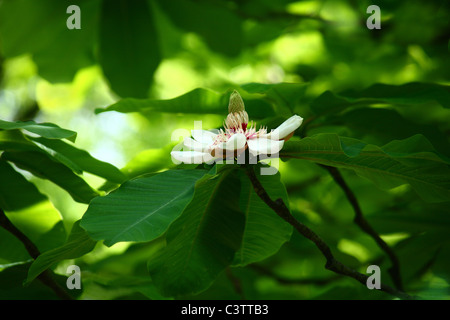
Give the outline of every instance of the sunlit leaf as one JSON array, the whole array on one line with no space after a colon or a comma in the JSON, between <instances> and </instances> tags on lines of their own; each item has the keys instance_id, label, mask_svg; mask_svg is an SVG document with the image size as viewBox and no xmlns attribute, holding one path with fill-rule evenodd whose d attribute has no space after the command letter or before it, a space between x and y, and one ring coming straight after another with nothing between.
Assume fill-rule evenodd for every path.
<instances>
[{"instance_id":1,"label":"sunlit leaf","mask_svg":"<svg viewBox=\"0 0 450 320\"><path fill-rule=\"evenodd\" d=\"M37 123L33 121L29 121L23 122L20 121L12 122L0 120L0 129L7 130L22 129L41 136L50 139L67 139L73 142L75 141L77 133L71 130L63 129L56 125L52 123Z\"/></svg>"},{"instance_id":2,"label":"sunlit leaf","mask_svg":"<svg viewBox=\"0 0 450 320\"><path fill-rule=\"evenodd\" d=\"M182 212L191 199L194 191L194 183L205 174L205 170L172 170L147 177L143 176L126 182L106 196L94 198L82 219L81 226L86 229L91 237L97 240L105 240L105 244L110 246L119 241L149 241L155 239L167 230L170 225Z\"/></svg>"},{"instance_id":3,"label":"sunlit leaf","mask_svg":"<svg viewBox=\"0 0 450 320\"><path fill-rule=\"evenodd\" d=\"M229 93L220 94L210 90L201 88L197 88L187 93L172 99L163 100L147 99L137 99L131 98L123 99L105 109L97 109L96 112L99 113L107 111L115 111L124 113L135 112L146 112L151 111L173 113L200 114L210 113L211 114L221 114L226 115L228 110ZM251 100L245 100L246 110L251 117L259 118L269 116L274 114L270 105L259 100Z\"/></svg>"},{"instance_id":4,"label":"sunlit leaf","mask_svg":"<svg viewBox=\"0 0 450 320\"><path fill-rule=\"evenodd\" d=\"M281 158L295 158L308 160L325 165L354 170L359 175L369 179L382 188L389 189L405 183L410 184L423 199L431 202L450 201L450 170L447 160L436 153L430 143L422 135L417 135L404 140L393 141L382 147L371 145L355 139L340 137L336 134L318 134L298 141L288 141L280 153Z\"/></svg>"}]
</instances>

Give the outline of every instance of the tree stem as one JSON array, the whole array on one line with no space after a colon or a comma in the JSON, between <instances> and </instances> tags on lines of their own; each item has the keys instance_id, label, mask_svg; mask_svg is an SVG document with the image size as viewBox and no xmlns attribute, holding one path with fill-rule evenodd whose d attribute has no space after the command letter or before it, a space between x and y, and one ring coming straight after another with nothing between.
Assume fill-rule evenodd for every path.
<instances>
[{"instance_id":1,"label":"tree stem","mask_svg":"<svg viewBox=\"0 0 450 320\"><path fill-rule=\"evenodd\" d=\"M339 185L345 194L355 213L354 223L358 225L360 229L372 237L377 244L388 256L391 261L392 266L388 271L396 288L403 291L403 287L400 272L400 267L398 258L394 252L389 246L379 235L368 222L365 218L360 207L356 197L345 181L341 174L337 168L324 165L319 165L328 171L333 178L335 182Z\"/></svg>"},{"instance_id":2,"label":"tree stem","mask_svg":"<svg viewBox=\"0 0 450 320\"><path fill-rule=\"evenodd\" d=\"M38 249L30 239L15 226L12 223L5 214L3 210L0 207L0 225L6 230L16 237L17 239L21 241L27 251L32 258L35 259L41 254ZM37 277L42 283L48 287L60 298L66 300L73 300L73 298L54 280L53 275L49 270L46 270Z\"/></svg>"},{"instance_id":3,"label":"tree stem","mask_svg":"<svg viewBox=\"0 0 450 320\"><path fill-rule=\"evenodd\" d=\"M251 165L246 165L246 173L250 180L257 195L279 216L294 227L299 233L314 243L319 250L320 250L326 259L325 268L335 273L350 277L356 280L366 287L369 276L360 273L348 267L335 259L329 246L314 232L305 225L297 220L292 215L281 198L274 201L269 196L260 182L257 178ZM415 298L402 291L393 288L382 283L380 290L402 299L413 299Z\"/></svg>"}]
</instances>

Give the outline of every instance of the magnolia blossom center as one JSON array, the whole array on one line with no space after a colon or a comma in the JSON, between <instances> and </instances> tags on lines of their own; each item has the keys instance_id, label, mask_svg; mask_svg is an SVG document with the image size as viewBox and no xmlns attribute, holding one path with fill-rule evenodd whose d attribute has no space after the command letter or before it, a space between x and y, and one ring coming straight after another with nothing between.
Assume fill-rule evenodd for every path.
<instances>
[{"instance_id":1,"label":"magnolia blossom center","mask_svg":"<svg viewBox=\"0 0 450 320\"><path fill-rule=\"evenodd\" d=\"M248 115L246 111L239 111L241 112L229 113L223 125L225 129L220 129L212 145L212 150L217 146L227 142L233 135L239 133L245 135L246 140L255 139L263 135L267 134L267 130L265 127L261 127L258 131L253 125L253 121L249 124L249 120Z\"/></svg>"}]
</instances>

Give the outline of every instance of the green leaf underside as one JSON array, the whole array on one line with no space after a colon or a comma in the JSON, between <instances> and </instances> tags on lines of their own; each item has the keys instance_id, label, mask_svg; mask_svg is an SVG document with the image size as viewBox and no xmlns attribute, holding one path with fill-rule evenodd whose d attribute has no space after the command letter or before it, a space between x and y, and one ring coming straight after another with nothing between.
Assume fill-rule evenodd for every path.
<instances>
[{"instance_id":1,"label":"green leaf underside","mask_svg":"<svg viewBox=\"0 0 450 320\"><path fill-rule=\"evenodd\" d=\"M33 137L26 135L17 130L0 131L0 150L13 151L37 151L64 165L76 173L81 174L85 171L106 179L112 182L119 183L123 182L126 178L125 174L112 165L94 158L89 153L61 140L42 138L44 137Z\"/></svg>"},{"instance_id":2,"label":"green leaf underside","mask_svg":"<svg viewBox=\"0 0 450 320\"><path fill-rule=\"evenodd\" d=\"M149 99L141 99L129 98L123 99L113 104L105 109L97 109L96 112L99 113L109 111L115 111L124 113L137 112L147 112L151 111L158 112L174 113L197 114L220 114L227 115L229 94L220 94L210 90L201 88L197 88L189 92L174 98L165 100ZM270 105L258 100L244 100L246 110L250 117L258 118L273 115L273 111Z\"/></svg>"},{"instance_id":3,"label":"green leaf underside","mask_svg":"<svg viewBox=\"0 0 450 320\"><path fill-rule=\"evenodd\" d=\"M311 109L317 114L323 114L339 112L349 107L357 105L378 104L382 103L406 105L426 103L433 102L438 103L445 108L450 108L450 86L438 85L439 84L412 82L400 86L381 84L376 84L360 92L349 92L338 94L327 91L314 100L311 105Z\"/></svg>"},{"instance_id":4,"label":"green leaf underside","mask_svg":"<svg viewBox=\"0 0 450 320\"><path fill-rule=\"evenodd\" d=\"M32 264L28 272L28 276L25 283L28 284L32 281L44 271L56 263L66 259L74 259L88 253L94 249L96 242L90 238L84 229L79 226L79 220L73 224L72 230L66 242L63 246L47 251L38 256L36 260Z\"/></svg>"},{"instance_id":5,"label":"green leaf underside","mask_svg":"<svg viewBox=\"0 0 450 320\"><path fill-rule=\"evenodd\" d=\"M207 175L197 182L193 199L186 208L182 215L172 224L167 233L167 246L160 251L148 264L150 275L163 296L174 296L200 292L209 287L221 271L232 262L234 256L240 245L245 222L245 217L239 207L240 181L235 170L226 170L218 175L213 176Z\"/></svg>"},{"instance_id":6,"label":"green leaf underside","mask_svg":"<svg viewBox=\"0 0 450 320\"><path fill-rule=\"evenodd\" d=\"M171 170L147 177L143 176L123 183L120 187L104 197L98 197L92 201L81 221L81 226L88 231L91 237L97 240L105 240L105 244L110 246L120 241L149 241L155 239L164 233L170 225L182 212L193 196L195 182L205 174L206 170Z\"/></svg>"},{"instance_id":7,"label":"green leaf underside","mask_svg":"<svg viewBox=\"0 0 450 320\"><path fill-rule=\"evenodd\" d=\"M437 202L450 200L450 172L447 159L437 154L428 141L422 135L416 135L404 140L393 141L382 147L367 144L355 139L340 137L336 134L324 133L305 138L299 141L288 141L280 153L280 158L295 158L304 159L326 165L354 170L359 175L367 178L383 189L389 189L407 183L426 201Z\"/></svg>"},{"instance_id":8,"label":"green leaf underside","mask_svg":"<svg viewBox=\"0 0 450 320\"><path fill-rule=\"evenodd\" d=\"M35 138L31 137L30 139L35 142L41 144L50 149L52 155L62 163L66 163L71 162L81 170L98 176L115 183L121 183L125 181L126 177L118 168L108 163L99 160L93 157L87 152L62 141L58 140L51 140L43 138Z\"/></svg>"},{"instance_id":9,"label":"green leaf underside","mask_svg":"<svg viewBox=\"0 0 450 320\"><path fill-rule=\"evenodd\" d=\"M20 168L29 172L36 176L44 179L48 179L68 192L76 202L89 203L91 199L99 194L93 189L80 177L67 167L60 163L53 160L43 153L34 151L25 151L13 152L7 151L2 154L2 159L12 162Z\"/></svg>"},{"instance_id":10,"label":"green leaf underside","mask_svg":"<svg viewBox=\"0 0 450 320\"><path fill-rule=\"evenodd\" d=\"M246 217L246 222L241 246L234 258L233 265L238 266L244 266L248 264L260 261L276 253L284 243L290 239L293 229L291 225L284 221L269 207L259 198L246 174L240 172L242 190L241 191L240 206ZM287 206L289 203L288 196L284 186L280 181L280 174L270 175L260 175L260 166L255 166L255 173L269 195L274 200L281 198Z\"/></svg>"},{"instance_id":11,"label":"green leaf underside","mask_svg":"<svg viewBox=\"0 0 450 320\"><path fill-rule=\"evenodd\" d=\"M100 27L99 52L100 63L104 72L110 83L111 88L119 95L123 97L129 97L144 98L148 96L149 89L153 79L153 74L159 64L161 58L159 51L157 33L155 28L151 9L146 0L135 0L131 2L123 0L115 0L113 1L103 1L101 12Z\"/></svg>"},{"instance_id":12,"label":"green leaf underside","mask_svg":"<svg viewBox=\"0 0 450 320\"><path fill-rule=\"evenodd\" d=\"M37 123L33 121L29 121L23 122L19 121L15 122L0 120L0 129L7 130L22 129L41 136L50 139L67 139L73 142L75 141L77 133L71 130L63 129L56 125L51 123Z\"/></svg>"}]
</instances>

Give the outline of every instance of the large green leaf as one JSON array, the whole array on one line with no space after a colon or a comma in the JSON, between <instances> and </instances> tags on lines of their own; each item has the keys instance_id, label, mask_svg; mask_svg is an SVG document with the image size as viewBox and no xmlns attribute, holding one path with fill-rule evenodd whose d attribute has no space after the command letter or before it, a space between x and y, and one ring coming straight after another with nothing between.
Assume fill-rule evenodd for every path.
<instances>
[{"instance_id":1,"label":"large green leaf","mask_svg":"<svg viewBox=\"0 0 450 320\"><path fill-rule=\"evenodd\" d=\"M76 138L77 133L71 130L63 129L56 125L52 123L37 123L33 121L29 121L23 122L20 121L12 122L0 120L0 129L9 130L22 129L49 139L67 139L74 142Z\"/></svg>"},{"instance_id":2,"label":"large green leaf","mask_svg":"<svg viewBox=\"0 0 450 320\"><path fill-rule=\"evenodd\" d=\"M96 197L99 194L87 184L82 178L75 174L72 170L60 163L53 160L43 153L35 151L21 151L17 152L5 151L0 158L12 162L20 168L28 171L38 177L50 180L68 192L76 202L89 203L92 198Z\"/></svg>"},{"instance_id":3,"label":"large green leaf","mask_svg":"<svg viewBox=\"0 0 450 320\"><path fill-rule=\"evenodd\" d=\"M315 99L311 104L311 109L317 114L330 114L339 112L349 107L354 106L383 103L404 105L419 104L430 102L439 103L442 107L449 108L450 94L450 86L441 85L432 83L423 83L415 82L397 86L395 85L376 84L360 92L347 92L336 95L330 91L327 91Z\"/></svg>"},{"instance_id":4,"label":"large green leaf","mask_svg":"<svg viewBox=\"0 0 450 320\"><path fill-rule=\"evenodd\" d=\"M109 0L103 2L101 12L99 54L100 63L113 91L123 97L130 97L143 98L147 97L153 78L153 74L160 62L157 34L154 24L151 9L146 0L136 0L131 2L124 0Z\"/></svg>"},{"instance_id":5,"label":"large green leaf","mask_svg":"<svg viewBox=\"0 0 450 320\"><path fill-rule=\"evenodd\" d=\"M59 140L53 140L42 138L36 138L30 137L31 140L44 147L44 150L50 153L53 157L69 167L77 167L82 172L83 171L88 172L106 179L112 182L121 183L127 178L121 171L111 164L101 161L93 157L87 152L77 148L72 145Z\"/></svg>"},{"instance_id":6,"label":"large green leaf","mask_svg":"<svg viewBox=\"0 0 450 320\"><path fill-rule=\"evenodd\" d=\"M283 220L269 207L259 198L246 174L240 171L242 191L241 189L240 207L246 216L246 221L241 246L238 252L236 252L233 263L235 265L244 266L248 264L260 261L276 253L285 242L289 240L292 233L292 226ZM274 200L281 198L287 206L289 202L285 187L280 181L280 174L270 175L261 175L259 171L259 167L255 167L255 173L261 183L271 198Z\"/></svg>"},{"instance_id":7,"label":"large green leaf","mask_svg":"<svg viewBox=\"0 0 450 320\"><path fill-rule=\"evenodd\" d=\"M32 281L44 271L59 261L67 259L74 259L79 257L92 251L96 244L96 242L90 238L84 229L79 226L79 221L74 223L74 224L66 243L62 246L45 252L38 256L30 267L25 284L28 284Z\"/></svg>"},{"instance_id":8,"label":"large green leaf","mask_svg":"<svg viewBox=\"0 0 450 320\"><path fill-rule=\"evenodd\" d=\"M450 200L450 171L447 159L437 154L429 142L422 135L416 135L404 140L393 141L382 147L371 145L355 139L340 137L336 134L330 134L324 133L305 138L299 141L288 141L280 153L280 157L304 159L326 165L354 170L358 175L368 178L382 188L390 188L407 183L426 201L437 202Z\"/></svg>"},{"instance_id":9,"label":"large green leaf","mask_svg":"<svg viewBox=\"0 0 450 320\"><path fill-rule=\"evenodd\" d=\"M240 53L242 45L242 22L240 18L226 6L219 5L205 1L201 2L188 0L174 0L170 1L158 0L159 5L177 27L189 32L194 32L200 35L212 50L222 53L229 56L235 56Z\"/></svg>"},{"instance_id":10,"label":"large green leaf","mask_svg":"<svg viewBox=\"0 0 450 320\"><path fill-rule=\"evenodd\" d=\"M110 246L119 241L149 241L155 239L165 232L170 225L182 212L193 196L195 182L205 174L205 170L170 170L151 176L143 176L126 182L106 196L94 199L82 219L81 226L88 231L91 237L97 240L105 240L105 244Z\"/></svg>"},{"instance_id":11,"label":"large green leaf","mask_svg":"<svg viewBox=\"0 0 450 320\"><path fill-rule=\"evenodd\" d=\"M210 90L201 88L197 88L189 92L174 98L165 100L145 99L137 99L131 98L123 99L105 109L96 109L97 113L108 111L115 111L124 113L135 112L151 112L155 111L159 112L176 113L201 114L209 113L212 114L221 114L226 115L228 110L229 93L220 94ZM259 100L245 100L246 110L251 118L260 118L273 115L273 110L269 104Z\"/></svg>"},{"instance_id":12,"label":"large green leaf","mask_svg":"<svg viewBox=\"0 0 450 320\"><path fill-rule=\"evenodd\" d=\"M245 217L239 207L240 181L234 169L226 169L216 175L207 175L196 183L194 197L183 213L170 227L167 234L167 246L160 251L157 255L149 261L149 272L155 284L163 296L175 296L196 293L204 290L211 285L221 271L232 262L234 256L240 245L245 222Z\"/></svg>"},{"instance_id":13,"label":"large green leaf","mask_svg":"<svg viewBox=\"0 0 450 320\"><path fill-rule=\"evenodd\" d=\"M12 168L12 166L6 162L0 159L0 208L7 211L19 210L40 202L47 200L46 196L39 192L35 185L26 180L22 175Z\"/></svg>"}]
</instances>

